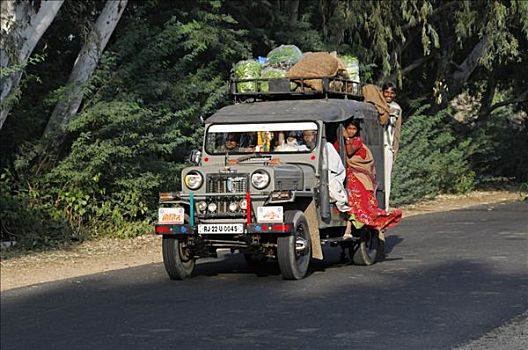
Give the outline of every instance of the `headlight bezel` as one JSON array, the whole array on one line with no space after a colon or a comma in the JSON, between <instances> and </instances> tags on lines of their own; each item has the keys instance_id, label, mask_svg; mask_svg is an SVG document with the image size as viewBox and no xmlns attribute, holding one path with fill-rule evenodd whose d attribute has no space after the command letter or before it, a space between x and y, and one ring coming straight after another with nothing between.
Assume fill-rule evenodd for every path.
<instances>
[{"instance_id":1,"label":"headlight bezel","mask_svg":"<svg viewBox=\"0 0 528 350\"><path fill-rule=\"evenodd\" d=\"M199 171L193 170L191 171L185 175L184 179L184 183L187 188L191 190L195 190L199 189L202 185L204 181L204 176ZM191 181L196 181L192 184Z\"/></svg>"},{"instance_id":2,"label":"headlight bezel","mask_svg":"<svg viewBox=\"0 0 528 350\"><path fill-rule=\"evenodd\" d=\"M260 169L253 172L250 177L250 180L253 187L259 190L265 189L271 182L271 176L266 170ZM264 178L264 182L260 183L256 183L256 179L260 179L260 181ZM261 176L259 178L255 177L257 176Z\"/></svg>"}]
</instances>

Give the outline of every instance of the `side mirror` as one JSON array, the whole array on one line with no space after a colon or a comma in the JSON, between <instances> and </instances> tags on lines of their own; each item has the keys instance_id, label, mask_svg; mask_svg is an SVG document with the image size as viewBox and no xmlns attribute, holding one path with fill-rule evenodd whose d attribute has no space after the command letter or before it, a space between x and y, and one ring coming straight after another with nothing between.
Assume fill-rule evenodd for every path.
<instances>
[{"instance_id":1,"label":"side mirror","mask_svg":"<svg viewBox=\"0 0 528 350\"><path fill-rule=\"evenodd\" d=\"M196 165L199 165L201 160L201 155L202 155L200 151L196 149L192 150L189 156L189 162L190 162Z\"/></svg>"}]
</instances>

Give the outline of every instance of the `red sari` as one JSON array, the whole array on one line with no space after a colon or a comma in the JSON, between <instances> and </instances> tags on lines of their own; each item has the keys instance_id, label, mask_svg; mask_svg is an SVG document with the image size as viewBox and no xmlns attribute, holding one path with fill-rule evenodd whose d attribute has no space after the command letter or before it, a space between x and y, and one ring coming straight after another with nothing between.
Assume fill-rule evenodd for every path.
<instances>
[{"instance_id":1,"label":"red sari","mask_svg":"<svg viewBox=\"0 0 528 350\"><path fill-rule=\"evenodd\" d=\"M394 226L400 221L402 214L401 209L394 209L389 213L378 207L378 202L374 195L376 188L374 162L371 152L362 142L361 137L353 137L351 141L352 145L355 150L353 155L347 161L347 188L349 205L351 208L348 212L352 220L360 224L366 225L378 230L382 230ZM333 145L338 149L337 143Z\"/></svg>"}]
</instances>

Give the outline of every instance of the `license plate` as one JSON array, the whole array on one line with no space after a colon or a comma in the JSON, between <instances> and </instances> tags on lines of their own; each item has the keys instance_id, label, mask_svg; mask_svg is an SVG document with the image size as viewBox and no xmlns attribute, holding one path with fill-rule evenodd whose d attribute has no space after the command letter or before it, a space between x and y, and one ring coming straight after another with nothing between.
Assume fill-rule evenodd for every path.
<instances>
[{"instance_id":1,"label":"license plate","mask_svg":"<svg viewBox=\"0 0 528 350\"><path fill-rule=\"evenodd\" d=\"M180 207L176 208L159 208L158 215L158 222L161 224L183 224L184 222L184 208Z\"/></svg>"},{"instance_id":2,"label":"license plate","mask_svg":"<svg viewBox=\"0 0 528 350\"><path fill-rule=\"evenodd\" d=\"M267 207L257 207L257 222L262 223L279 223L283 222L284 212L282 206L271 206Z\"/></svg>"},{"instance_id":3,"label":"license plate","mask_svg":"<svg viewBox=\"0 0 528 350\"><path fill-rule=\"evenodd\" d=\"M239 234L243 233L243 224L199 224L198 227L198 233L203 234Z\"/></svg>"}]
</instances>

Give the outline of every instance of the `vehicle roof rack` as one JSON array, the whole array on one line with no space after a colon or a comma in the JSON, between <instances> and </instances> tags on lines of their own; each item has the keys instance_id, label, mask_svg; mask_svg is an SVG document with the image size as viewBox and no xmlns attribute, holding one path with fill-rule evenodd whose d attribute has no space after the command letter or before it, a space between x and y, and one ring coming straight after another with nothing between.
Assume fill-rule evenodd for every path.
<instances>
[{"instance_id":1,"label":"vehicle roof rack","mask_svg":"<svg viewBox=\"0 0 528 350\"><path fill-rule=\"evenodd\" d=\"M362 83L339 77L303 77L271 78L237 79L231 77L229 83L229 93L234 99L235 103L240 102L266 100L303 99L326 98L339 98L363 101L364 98L361 91Z\"/></svg>"}]
</instances>

